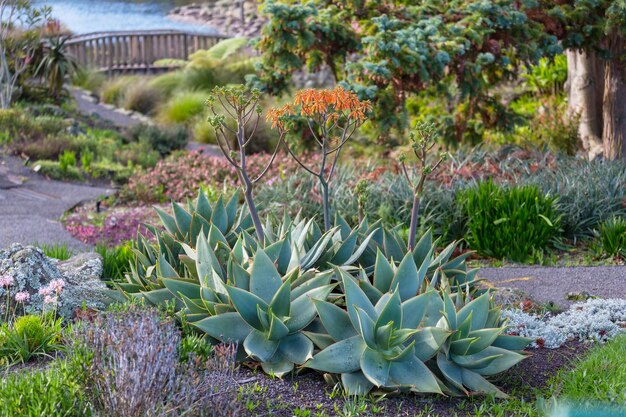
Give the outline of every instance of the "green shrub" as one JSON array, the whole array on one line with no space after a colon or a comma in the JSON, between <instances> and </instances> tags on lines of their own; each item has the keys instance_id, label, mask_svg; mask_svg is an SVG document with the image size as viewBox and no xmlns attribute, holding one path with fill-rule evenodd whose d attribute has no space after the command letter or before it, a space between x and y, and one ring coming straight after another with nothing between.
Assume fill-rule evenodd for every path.
<instances>
[{"instance_id":1,"label":"green shrub","mask_svg":"<svg viewBox=\"0 0 626 417\"><path fill-rule=\"evenodd\" d=\"M133 259L132 250L129 244L121 245L111 248L107 247L105 243L102 243L95 246L95 251L100 254L103 260L103 271L102 276L104 280L120 281L124 280L124 276L130 269L130 261Z\"/></svg>"},{"instance_id":2,"label":"green shrub","mask_svg":"<svg viewBox=\"0 0 626 417\"><path fill-rule=\"evenodd\" d=\"M80 366L63 361L57 361L47 369L39 371L22 370L18 372L10 372L0 377L0 415L4 416L35 417L45 416L50 417L88 417L92 415L92 411L86 399L81 383L83 376Z\"/></svg>"},{"instance_id":3,"label":"green shrub","mask_svg":"<svg viewBox=\"0 0 626 417\"><path fill-rule=\"evenodd\" d=\"M132 127L127 131L126 139L130 142L145 142L153 150L158 152L161 156L165 156L176 150L181 150L185 148L189 139L186 128L182 126L171 126L165 127L153 125L145 125L141 124Z\"/></svg>"},{"instance_id":4,"label":"green shrub","mask_svg":"<svg viewBox=\"0 0 626 417\"><path fill-rule=\"evenodd\" d=\"M0 339L2 343L0 346L0 358L4 358L11 362L15 362L24 363L34 357L41 356L47 356L52 352L61 349L60 340L62 330L61 319L55 319L49 316L44 318L34 315L25 315L16 319L14 323L5 323L0 329Z\"/></svg>"},{"instance_id":5,"label":"green shrub","mask_svg":"<svg viewBox=\"0 0 626 417\"><path fill-rule=\"evenodd\" d=\"M601 223L598 231L599 239L602 250L607 256L614 257L619 256L626 257L626 217L614 217Z\"/></svg>"},{"instance_id":6,"label":"green shrub","mask_svg":"<svg viewBox=\"0 0 626 417\"><path fill-rule=\"evenodd\" d=\"M127 182L130 177L133 173L133 168L128 166L106 160L104 161L95 162L91 164L89 172L92 177L95 178L109 179L117 183L123 184Z\"/></svg>"},{"instance_id":7,"label":"green shrub","mask_svg":"<svg viewBox=\"0 0 626 417\"><path fill-rule=\"evenodd\" d=\"M76 167L76 155L74 151L65 150L59 157L59 167L63 173L67 173L70 168Z\"/></svg>"},{"instance_id":8,"label":"green shrub","mask_svg":"<svg viewBox=\"0 0 626 417\"><path fill-rule=\"evenodd\" d=\"M200 92L182 92L172 97L168 102L164 104L159 113L158 119L167 124L184 124L206 113L206 104L207 94Z\"/></svg>"},{"instance_id":9,"label":"green shrub","mask_svg":"<svg viewBox=\"0 0 626 417\"><path fill-rule=\"evenodd\" d=\"M490 180L479 183L476 187L469 188L459 195L461 205L468 220L469 235L467 239L471 248L476 250L483 255L499 259L506 258L521 262L525 261L536 251L544 249L559 231L560 217L557 213L556 198L542 194L538 187L530 186L518 186L505 187L497 185Z\"/></svg>"},{"instance_id":10,"label":"green shrub","mask_svg":"<svg viewBox=\"0 0 626 417\"><path fill-rule=\"evenodd\" d=\"M191 136L195 142L206 144L217 144L215 130L204 118L200 117L193 124L191 131Z\"/></svg>"},{"instance_id":11,"label":"green shrub","mask_svg":"<svg viewBox=\"0 0 626 417\"><path fill-rule=\"evenodd\" d=\"M174 93L181 85L184 77L183 71L173 71L175 72L170 72L157 76L153 78L148 81L148 85L158 90L163 98L165 100L171 97Z\"/></svg>"},{"instance_id":12,"label":"green shrub","mask_svg":"<svg viewBox=\"0 0 626 417\"><path fill-rule=\"evenodd\" d=\"M131 166L152 167L160 160L160 154L147 142L143 141L141 142L136 142L130 143L124 146L120 146L114 153L114 160L123 166Z\"/></svg>"},{"instance_id":13,"label":"green shrub","mask_svg":"<svg viewBox=\"0 0 626 417\"><path fill-rule=\"evenodd\" d=\"M90 168L91 165L94 159L94 153L88 149L85 150L80 153L81 167L87 172L89 172Z\"/></svg>"},{"instance_id":14,"label":"green shrub","mask_svg":"<svg viewBox=\"0 0 626 417\"><path fill-rule=\"evenodd\" d=\"M76 152L80 152L80 144L76 137L66 134L61 134L57 135L52 135L29 141L23 141L15 142L10 146L14 153L27 155L32 160L46 159L53 160L58 159L65 151Z\"/></svg>"},{"instance_id":15,"label":"green shrub","mask_svg":"<svg viewBox=\"0 0 626 417\"><path fill-rule=\"evenodd\" d=\"M66 170L62 170L59 162L55 161L45 160L40 160L35 163L35 168L40 174L52 179L59 180L82 180L83 176L82 172L75 166L70 166L66 167Z\"/></svg>"},{"instance_id":16,"label":"green shrub","mask_svg":"<svg viewBox=\"0 0 626 417\"><path fill-rule=\"evenodd\" d=\"M149 115L153 113L162 100L159 90L142 80L129 86L124 94L124 98L122 102L122 107L126 109L138 112L147 115Z\"/></svg>"},{"instance_id":17,"label":"green shrub","mask_svg":"<svg viewBox=\"0 0 626 417\"><path fill-rule=\"evenodd\" d=\"M190 355L198 357L206 361L211 355L213 351L213 347L206 336L199 336L195 334L190 334L181 339L179 350L179 359L181 362L185 362L190 359Z\"/></svg>"}]
</instances>

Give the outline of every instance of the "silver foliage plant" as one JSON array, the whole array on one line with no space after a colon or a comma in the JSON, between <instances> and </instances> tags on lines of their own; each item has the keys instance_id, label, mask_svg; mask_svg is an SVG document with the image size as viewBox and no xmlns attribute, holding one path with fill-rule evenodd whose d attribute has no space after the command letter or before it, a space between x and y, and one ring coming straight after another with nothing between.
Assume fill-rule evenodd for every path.
<instances>
[{"instance_id":1,"label":"silver foliage plant","mask_svg":"<svg viewBox=\"0 0 626 417\"><path fill-rule=\"evenodd\" d=\"M503 317L507 319L509 332L533 339L532 346L537 347L541 346L552 349L560 347L569 340L592 341L605 341L626 330L626 300L618 299L590 299L586 301L575 303L566 311L556 316L537 316L513 309L503 311Z\"/></svg>"}]
</instances>

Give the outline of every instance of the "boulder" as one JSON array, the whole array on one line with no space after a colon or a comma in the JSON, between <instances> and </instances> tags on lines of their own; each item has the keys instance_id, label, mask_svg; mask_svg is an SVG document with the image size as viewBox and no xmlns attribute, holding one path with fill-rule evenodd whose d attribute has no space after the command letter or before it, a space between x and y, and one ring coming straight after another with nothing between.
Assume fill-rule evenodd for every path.
<instances>
[{"instance_id":1,"label":"boulder","mask_svg":"<svg viewBox=\"0 0 626 417\"><path fill-rule=\"evenodd\" d=\"M38 292L47 286L54 280L63 280L65 284L62 294L58 297L58 314L66 318L71 318L75 310L84 305L90 308L101 309L106 308L110 300L107 295L107 287L100 279L103 269L102 259L98 253L85 253L77 255L65 261L60 261L46 257L40 248L32 246L24 246L20 244L14 244L8 248L0 251L0 276L9 276L13 278L14 284L9 288L11 297L20 292L27 292L30 297L24 305L26 312L39 313L44 305L44 296ZM7 289L1 288L0 293L0 312L6 308ZM16 310L21 313L21 307Z\"/></svg>"}]
</instances>

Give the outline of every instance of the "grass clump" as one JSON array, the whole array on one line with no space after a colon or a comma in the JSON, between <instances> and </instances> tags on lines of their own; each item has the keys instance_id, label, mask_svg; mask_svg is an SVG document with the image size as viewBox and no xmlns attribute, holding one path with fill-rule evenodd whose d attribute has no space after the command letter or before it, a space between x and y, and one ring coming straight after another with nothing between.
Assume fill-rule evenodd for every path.
<instances>
[{"instance_id":1,"label":"grass clump","mask_svg":"<svg viewBox=\"0 0 626 417\"><path fill-rule=\"evenodd\" d=\"M617 217L617 216L607 220L600 224L598 235L599 241L602 251L606 256L613 257L626 257L626 217Z\"/></svg>"},{"instance_id":2,"label":"grass clump","mask_svg":"<svg viewBox=\"0 0 626 417\"><path fill-rule=\"evenodd\" d=\"M156 88L152 86L147 82L141 81L129 86L127 90L125 91L123 99L121 103L122 107L128 110L135 111L146 115L150 115L154 113L162 98L160 91Z\"/></svg>"},{"instance_id":3,"label":"grass clump","mask_svg":"<svg viewBox=\"0 0 626 417\"><path fill-rule=\"evenodd\" d=\"M556 203L556 198L541 193L537 186L506 187L500 186L489 180L480 183L475 187L469 188L460 194L460 203L468 220L469 235L467 239L471 248L477 250L480 254L498 259L506 258L515 261L524 262L536 252L546 248L549 243L559 232L560 216L557 212Z\"/></svg>"},{"instance_id":4,"label":"grass clump","mask_svg":"<svg viewBox=\"0 0 626 417\"><path fill-rule=\"evenodd\" d=\"M158 119L167 124L176 123L181 124L185 124L206 113L206 107L205 103L207 98L207 94L200 92L184 92L173 96L161 109L158 116Z\"/></svg>"}]
</instances>

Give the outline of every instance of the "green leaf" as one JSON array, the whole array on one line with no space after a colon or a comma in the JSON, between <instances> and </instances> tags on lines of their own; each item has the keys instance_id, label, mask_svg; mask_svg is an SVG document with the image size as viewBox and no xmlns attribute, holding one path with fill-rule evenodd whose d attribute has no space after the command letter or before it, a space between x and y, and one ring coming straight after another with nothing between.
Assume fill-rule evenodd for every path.
<instances>
[{"instance_id":1,"label":"green leaf","mask_svg":"<svg viewBox=\"0 0 626 417\"><path fill-rule=\"evenodd\" d=\"M354 328L359 330L360 326L358 316L355 307L358 307L367 313L370 318L376 318L374 307L366 295L359 287L355 280L348 274L344 271L336 267L337 275L340 276L343 282L345 294L347 310Z\"/></svg>"},{"instance_id":2,"label":"green leaf","mask_svg":"<svg viewBox=\"0 0 626 417\"><path fill-rule=\"evenodd\" d=\"M402 327L407 328L417 328L421 323L425 315L431 299L437 296L436 290L430 290L415 297L409 299L402 303L401 307L402 311Z\"/></svg>"},{"instance_id":3,"label":"green leaf","mask_svg":"<svg viewBox=\"0 0 626 417\"><path fill-rule=\"evenodd\" d=\"M436 378L426 365L413 356L406 360L401 362L395 362L391 363L389 373L390 381L395 385L402 387L409 387L412 391L420 393L442 393Z\"/></svg>"},{"instance_id":4,"label":"green leaf","mask_svg":"<svg viewBox=\"0 0 626 417\"><path fill-rule=\"evenodd\" d=\"M432 358L440 349L450 334L448 331L437 327L427 327L418 330L412 337L412 339L415 343L415 354L420 360L424 362Z\"/></svg>"},{"instance_id":5,"label":"green leaf","mask_svg":"<svg viewBox=\"0 0 626 417\"><path fill-rule=\"evenodd\" d=\"M177 236L182 239L183 237L179 231L177 226L176 221L173 217L166 213L162 210L156 207L154 208L167 231L171 234Z\"/></svg>"},{"instance_id":6,"label":"green leaf","mask_svg":"<svg viewBox=\"0 0 626 417\"><path fill-rule=\"evenodd\" d=\"M462 323L470 314L472 315L471 324L471 329L484 329L489 313L489 301L490 295L487 291L486 293L468 303L457 312L457 322Z\"/></svg>"},{"instance_id":7,"label":"green leaf","mask_svg":"<svg viewBox=\"0 0 626 417\"><path fill-rule=\"evenodd\" d=\"M253 329L242 318L239 313L231 312L209 317L193 323L193 325L210 336L223 342L229 342L240 343L244 341L248 335Z\"/></svg>"},{"instance_id":8,"label":"green leaf","mask_svg":"<svg viewBox=\"0 0 626 417\"><path fill-rule=\"evenodd\" d=\"M375 327L377 329L391 322L393 323L393 328L400 328L402 321L402 311L399 292L395 291L391 296L382 310L376 322Z\"/></svg>"},{"instance_id":9,"label":"green leaf","mask_svg":"<svg viewBox=\"0 0 626 417\"><path fill-rule=\"evenodd\" d=\"M251 292L259 297L267 303L270 303L272 299L283 283L279 274L271 260L261 248L255 253L250 279L250 288Z\"/></svg>"},{"instance_id":10,"label":"green leaf","mask_svg":"<svg viewBox=\"0 0 626 417\"><path fill-rule=\"evenodd\" d=\"M196 202L196 213L200 215L204 219L208 221L211 219L212 213L212 209L209 201L205 193L200 189Z\"/></svg>"},{"instance_id":11,"label":"green leaf","mask_svg":"<svg viewBox=\"0 0 626 417\"><path fill-rule=\"evenodd\" d=\"M368 380L378 387L387 386L389 378L390 368L390 363L382 354L375 350L366 347L360 360L361 370Z\"/></svg>"},{"instance_id":12,"label":"green leaf","mask_svg":"<svg viewBox=\"0 0 626 417\"><path fill-rule=\"evenodd\" d=\"M437 365L439 369L448 382L449 382L457 389L463 392L467 395L468 393L463 384L463 370L462 368L447 360L444 353L437 353Z\"/></svg>"},{"instance_id":13,"label":"green leaf","mask_svg":"<svg viewBox=\"0 0 626 417\"><path fill-rule=\"evenodd\" d=\"M315 307L322 322L326 330L335 341L339 341L357 335L357 331L353 327L348 314L345 310L329 302L318 300L314 300Z\"/></svg>"},{"instance_id":14,"label":"green leaf","mask_svg":"<svg viewBox=\"0 0 626 417\"><path fill-rule=\"evenodd\" d=\"M172 204L173 211L176 221L179 230L184 238L189 237L191 230L191 226L192 216L182 207L178 203L174 202Z\"/></svg>"},{"instance_id":15,"label":"green leaf","mask_svg":"<svg viewBox=\"0 0 626 417\"><path fill-rule=\"evenodd\" d=\"M379 249L377 251L373 280L374 285L381 293L387 292L391 290L391 284L393 280L394 276L394 272L390 264Z\"/></svg>"},{"instance_id":16,"label":"green leaf","mask_svg":"<svg viewBox=\"0 0 626 417\"><path fill-rule=\"evenodd\" d=\"M164 279L160 280L170 292L175 295L178 296L182 294L190 299L199 299L200 297L201 288L198 284L194 282L189 280L177 279Z\"/></svg>"},{"instance_id":17,"label":"green leaf","mask_svg":"<svg viewBox=\"0 0 626 417\"><path fill-rule=\"evenodd\" d=\"M292 301L291 306L290 318L286 322L287 327L289 328L290 332L294 332L303 329L312 322L316 315L316 310L313 301L314 299L322 300L326 299L336 284L331 284L326 286L315 288L309 291Z\"/></svg>"},{"instance_id":18,"label":"green leaf","mask_svg":"<svg viewBox=\"0 0 626 417\"><path fill-rule=\"evenodd\" d=\"M372 389L374 385L367 379L363 373L359 371L360 372L346 373L341 374L341 378L342 384L347 395L351 395L358 396L366 395Z\"/></svg>"},{"instance_id":19,"label":"green leaf","mask_svg":"<svg viewBox=\"0 0 626 417\"><path fill-rule=\"evenodd\" d=\"M373 320L368 316L366 312L358 307L354 307L357 313L358 318L359 322L359 327L360 333L368 347L372 349L378 349L375 336L375 324Z\"/></svg>"},{"instance_id":20,"label":"green leaf","mask_svg":"<svg viewBox=\"0 0 626 417\"><path fill-rule=\"evenodd\" d=\"M281 340L289 334L289 330L285 324L275 315L273 314L268 314L270 323L269 330L267 334L267 338L271 340Z\"/></svg>"},{"instance_id":21,"label":"green leaf","mask_svg":"<svg viewBox=\"0 0 626 417\"><path fill-rule=\"evenodd\" d=\"M243 345L247 353L254 359L260 362L265 362L270 361L277 349L280 342L274 340L270 340L265 337L265 334L253 329L245 339Z\"/></svg>"},{"instance_id":22,"label":"green leaf","mask_svg":"<svg viewBox=\"0 0 626 417\"><path fill-rule=\"evenodd\" d=\"M399 291L402 301L405 301L417 295L421 283L419 280L419 274L412 255L410 253L405 255L397 269L391 285L391 291Z\"/></svg>"},{"instance_id":23,"label":"green leaf","mask_svg":"<svg viewBox=\"0 0 626 417\"><path fill-rule=\"evenodd\" d=\"M283 357L280 352L276 352L270 361L261 363L261 367L265 373L281 378L285 375L291 372L294 368L294 363L291 361Z\"/></svg>"},{"instance_id":24,"label":"green leaf","mask_svg":"<svg viewBox=\"0 0 626 417\"><path fill-rule=\"evenodd\" d=\"M228 215L224 206L222 196L220 196L213 209L211 217L211 223L217 227L223 234L228 232Z\"/></svg>"},{"instance_id":25,"label":"green leaf","mask_svg":"<svg viewBox=\"0 0 626 417\"><path fill-rule=\"evenodd\" d=\"M480 375L467 369L462 369L462 373L463 381L464 385L474 392L479 393L491 394L498 398L506 399L508 396Z\"/></svg>"},{"instance_id":26,"label":"green leaf","mask_svg":"<svg viewBox=\"0 0 626 417\"><path fill-rule=\"evenodd\" d=\"M336 373L352 373L360 370L360 358L365 348L365 344L360 335L351 338L343 340L332 345L318 353L310 360L305 363L303 366L325 372Z\"/></svg>"},{"instance_id":27,"label":"green leaf","mask_svg":"<svg viewBox=\"0 0 626 417\"><path fill-rule=\"evenodd\" d=\"M291 284L290 280L286 280L281 286L272 299L269 305L273 312L273 313L282 318L290 316L291 298Z\"/></svg>"},{"instance_id":28,"label":"green leaf","mask_svg":"<svg viewBox=\"0 0 626 417\"><path fill-rule=\"evenodd\" d=\"M295 333L284 338L280 341L279 348L280 353L287 359L299 365L301 365L313 357L312 355L314 346L311 340L301 333Z\"/></svg>"},{"instance_id":29,"label":"green leaf","mask_svg":"<svg viewBox=\"0 0 626 417\"><path fill-rule=\"evenodd\" d=\"M509 335L504 335L500 334L493 343L492 346L502 348L508 350L518 351L526 348L534 339L522 337Z\"/></svg>"},{"instance_id":30,"label":"green leaf","mask_svg":"<svg viewBox=\"0 0 626 417\"><path fill-rule=\"evenodd\" d=\"M264 331L265 329L258 316L257 310L257 306L266 312L268 309L268 305L261 299L252 293L231 286L227 286L226 289L233 305L244 320L254 328L260 331Z\"/></svg>"}]
</instances>

